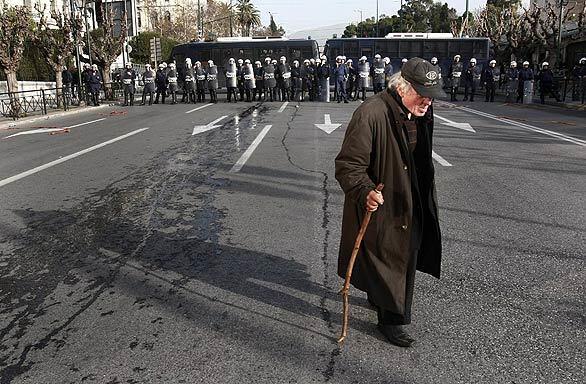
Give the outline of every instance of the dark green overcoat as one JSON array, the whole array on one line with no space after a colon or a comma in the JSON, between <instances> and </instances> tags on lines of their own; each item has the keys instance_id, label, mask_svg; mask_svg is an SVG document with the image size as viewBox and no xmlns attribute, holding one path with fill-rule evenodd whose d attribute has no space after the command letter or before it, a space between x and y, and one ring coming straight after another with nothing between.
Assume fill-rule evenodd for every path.
<instances>
[{"instance_id":1,"label":"dark green overcoat","mask_svg":"<svg viewBox=\"0 0 586 384\"><path fill-rule=\"evenodd\" d=\"M439 278L441 263L441 241L432 157L433 112L431 106L426 116L417 119L417 144L413 152L409 150L407 134L404 125L407 118L398 96L387 90L368 99L355 111L346 131L341 150L335 161L336 176L345 194L338 265L338 275L344 278L357 233L365 212L366 195L379 183L384 183L383 195L385 203L373 214L362 243L352 275L352 285L361 290L368 292L377 305L402 315L405 310L406 277L410 253L411 229L413 214L413 195L412 180L417 180L415 191L419 190L422 224L421 243L417 257L417 269Z\"/></svg>"}]
</instances>

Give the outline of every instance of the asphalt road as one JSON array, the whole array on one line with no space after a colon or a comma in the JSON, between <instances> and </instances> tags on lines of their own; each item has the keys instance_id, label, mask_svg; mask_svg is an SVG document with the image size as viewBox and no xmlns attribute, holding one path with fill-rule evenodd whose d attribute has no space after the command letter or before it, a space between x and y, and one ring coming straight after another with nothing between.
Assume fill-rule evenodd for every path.
<instances>
[{"instance_id":1,"label":"asphalt road","mask_svg":"<svg viewBox=\"0 0 586 384\"><path fill-rule=\"evenodd\" d=\"M131 108L109 107L24 125L0 133L0 384L9 383L519 383L582 383L585 379L585 310L586 113L559 109L479 103L437 103L434 148L444 250L441 280L418 273L414 305L414 322L407 329L419 342L408 351L389 345L376 330L376 315L361 292L351 289L351 329L344 348L335 343L341 324L340 278L335 273L344 196L334 177L334 162L348 122L358 104L300 103L220 103L216 105L159 105ZM326 123L327 116L338 128L328 135L314 125ZM55 132L29 133L52 126Z\"/></svg>"}]
</instances>

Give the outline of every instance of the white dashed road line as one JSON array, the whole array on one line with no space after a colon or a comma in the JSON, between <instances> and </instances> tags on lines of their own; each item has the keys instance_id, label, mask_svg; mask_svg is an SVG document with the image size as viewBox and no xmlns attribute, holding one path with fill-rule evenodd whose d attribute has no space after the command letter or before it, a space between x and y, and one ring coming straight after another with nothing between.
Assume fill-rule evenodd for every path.
<instances>
[{"instance_id":1,"label":"white dashed road line","mask_svg":"<svg viewBox=\"0 0 586 384\"><path fill-rule=\"evenodd\" d=\"M443 166L450 167L453 165L447 161L439 155L434 151L432 151L432 156L437 162Z\"/></svg>"},{"instance_id":2,"label":"white dashed road line","mask_svg":"<svg viewBox=\"0 0 586 384\"><path fill-rule=\"evenodd\" d=\"M248 149L244 152L240 158L229 171L231 173L236 173L240 171L255 150L271 128L273 125L266 125L252 143Z\"/></svg>"},{"instance_id":3,"label":"white dashed road line","mask_svg":"<svg viewBox=\"0 0 586 384\"><path fill-rule=\"evenodd\" d=\"M16 175L2 180L0 180L0 187L1 187L21 179L39 172L54 166L75 158L83 155L108 145L142 132L150 128L142 128L99 144L96 145L75 153L58 159L48 163Z\"/></svg>"},{"instance_id":4,"label":"white dashed road line","mask_svg":"<svg viewBox=\"0 0 586 384\"><path fill-rule=\"evenodd\" d=\"M289 103L288 101L285 101L282 105L278 111L278 113L282 113Z\"/></svg>"},{"instance_id":5,"label":"white dashed road line","mask_svg":"<svg viewBox=\"0 0 586 384\"><path fill-rule=\"evenodd\" d=\"M211 104L206 104L204 105L193 109L185 112L186 114L190 114L191 113L202 109L210 106L214 104L209 103Z\"/></svg>"}]
</instances>

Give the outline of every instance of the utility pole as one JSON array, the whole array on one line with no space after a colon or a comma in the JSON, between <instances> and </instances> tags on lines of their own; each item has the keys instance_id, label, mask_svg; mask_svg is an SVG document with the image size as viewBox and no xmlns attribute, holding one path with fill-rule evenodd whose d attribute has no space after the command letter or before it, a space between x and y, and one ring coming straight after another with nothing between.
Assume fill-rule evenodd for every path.
<instances>
[{"instance_id":1,"label":"utility pole","mask_svg":"<svg viewBox=\"0 0 586 384\"><path fill-rule=\"evenodd\" d=\"M562 44L562 34L563 18L564 6L568 4L568 0L559 0L559 8L560 10L558 24L557 49L557 62L558 68L562 68L562 52L561 48Z\"/></svg>"},{"instance_id":2,"label":"utility pole","mask_svg":"<svg viewBox=\"0 0 586 384\"><path fill-rule=\"evenodd\" d=\"M81 98L82 77L81 72L81 65L79 53L79 46L78 42L77 37L79 31L75 30L77 31L74 31L74 40L76 56L76 65L78 73L78 100L82 99ZM70 0L70 9L71 14L70 16L72 20L74 17L75 9L75 5L74 0Z\"/></svg>"},{"instance_id":3,"label":"utility pole","mask_svg":"<svg viewBox=\"0 0 586 384\"><path fill-rule=\"evenodd\" d=\"M379 4L378 0L376 2L376 37L379 37Z\"/></svg>"}]
</instances>

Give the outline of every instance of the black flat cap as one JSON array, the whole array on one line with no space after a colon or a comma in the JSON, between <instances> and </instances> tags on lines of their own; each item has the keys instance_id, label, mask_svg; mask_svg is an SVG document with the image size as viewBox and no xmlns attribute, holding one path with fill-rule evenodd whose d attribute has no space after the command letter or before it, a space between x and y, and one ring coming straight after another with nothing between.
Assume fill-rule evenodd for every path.
<instances>
[{"instance_id":1,"label":"black flat cap","mask_svg":"<svg viewBox=\"0 0 586 384\"><path fill-rule=\"evenodd\" d=\"M402 75L413 87L420 96L424 97L435 98L446 97L445 93L442 89L442 83L440 80L440 75L437 71L436 67L429 62L421 58L415 57L408 60L403 66L401 70Z\"/></svg>"}]
</instances>

